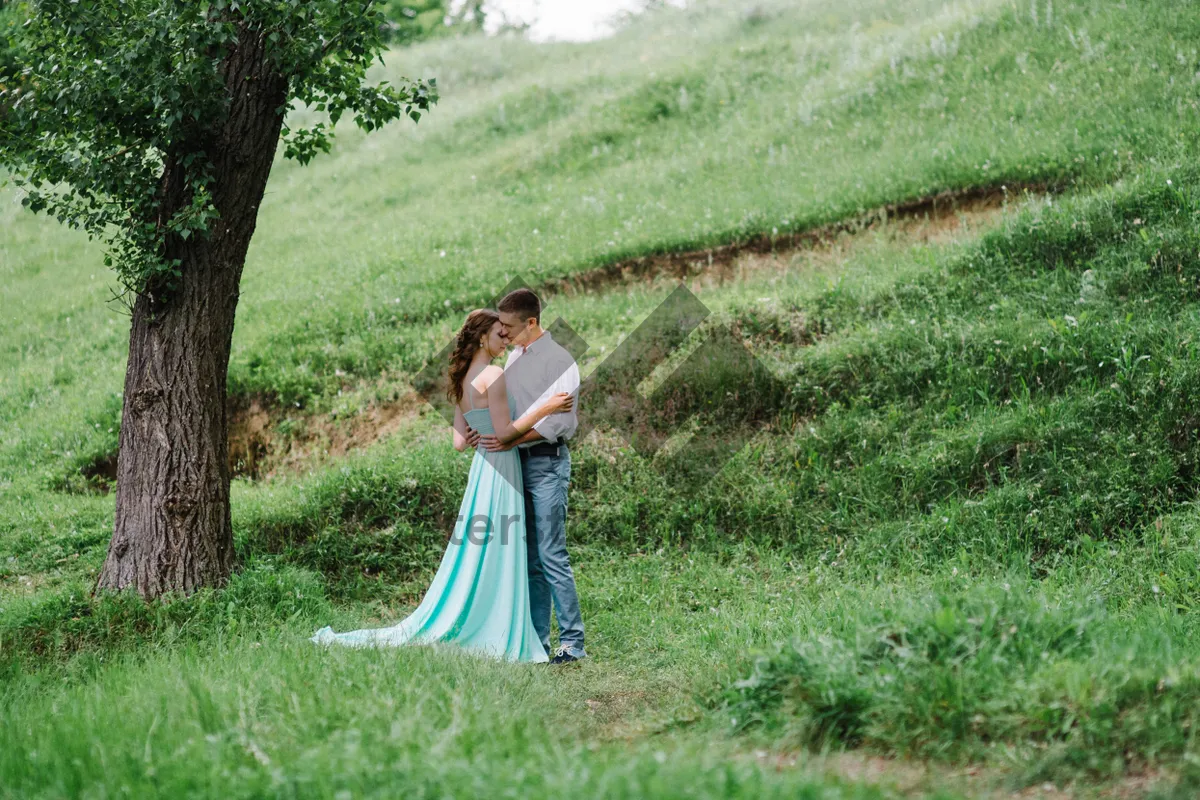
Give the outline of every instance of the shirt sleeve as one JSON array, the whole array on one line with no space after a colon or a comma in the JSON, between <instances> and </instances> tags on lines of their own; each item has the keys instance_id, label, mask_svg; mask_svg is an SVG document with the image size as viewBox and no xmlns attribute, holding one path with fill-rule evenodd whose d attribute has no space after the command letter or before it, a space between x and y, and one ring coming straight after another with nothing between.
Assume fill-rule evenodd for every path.
<instances>
[{"instance_id":1,"label":"shirt sleeve","mask_svg":"<svg viewBox=\"0 0 1200 800\"><path fill-rule=\"evenodd\" d=\"M578 404L578 394L581 382L578 367L568 353L566 359L547 366L548 369L558 373L549 387L535 402L530 408L536 408L548 400L554 393L565 392L573 394ZM577 406L570 411L553 414L539 421L533 427L545 440L554 441L560 437L567 439L573 436L578 426L578 411Z\"/></svg>"}]
</instances>

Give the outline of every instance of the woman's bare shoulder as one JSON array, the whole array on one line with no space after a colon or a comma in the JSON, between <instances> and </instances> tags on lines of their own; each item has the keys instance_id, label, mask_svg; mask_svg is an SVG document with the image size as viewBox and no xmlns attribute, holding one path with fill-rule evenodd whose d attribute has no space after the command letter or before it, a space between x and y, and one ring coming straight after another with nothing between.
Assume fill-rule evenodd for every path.
<instances>
[{"instance_id":1,"label":"woman's bare shoulder","mask_svg":"<svg viewBox=\"0 0 1200 800\"><path fill-rule=\"evenodd\" d=\"M481 394L485 394L490 387L498 380L503 378L504 371L501 367L494 365L488 365L477 374L471 382L472 386Z\"/></svg>"}]
</instances>

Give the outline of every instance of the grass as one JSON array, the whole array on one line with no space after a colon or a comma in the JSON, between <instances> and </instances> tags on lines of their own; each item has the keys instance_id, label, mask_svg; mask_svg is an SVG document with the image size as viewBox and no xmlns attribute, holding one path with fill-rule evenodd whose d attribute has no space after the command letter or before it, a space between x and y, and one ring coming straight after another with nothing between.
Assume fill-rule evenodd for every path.
<instances>
[{"instance_id":1,"label":"grass","mask_svg":"<svg viewBox=\"0 0 1200 800\"><path fill-rule=\"evenodd\" d=\"M689 283L713 313L650 385L719 330L732 330L773 373L772 392L753 392L712 371L655 398L683 417L729 391L736 400L697 417L696 431L747 431L749 444L709 483L690 468L682 435L653 462L605 429L575 450L571 534L593 658L573 671L533 670L423 649L376 653L318 651L304 640L317 625L378 625L404 614L428 584L466 475L432 409L405 418L369 449L309 461L268 481L234 481L234 525L242 570L226 588L154 605L89 592L107 545L114 505L80 471L115 451L124 360L124 320L102 302L108 280L94 248L5 202L0 213L0 297L9 311L0 348L0 796L431 796L569 791L600 796L976 796L1053 782L1075 796L1137 791L1184 797L1194 790L1199 532L1196 506L1200 179L1196 168L1195 21L1184 3L853 3L710 5L649 15L607 42L536 46L514 38L443 40L394 53L383 71L437 76L446 100L420 125L364 137L346 129L333 155L304 170L277 164L248 265L229 381L234 395L267 402L282 440L311 423L348 424L398 397L463 315L514 277L549 283L627 259L810 229L940 190L1042 184L1049 193L1009 193L1003 212L966 213L973 225L924 242L916 221L893 220L791 252L742 256L723 272L698 270ZM588 374L676 287L673 278L651 276L553 296L550 307L588 342ZM847 750L882 760L882 776L867 780L821 757ZM888 778L916 765L926 772L915 787L897 788Z\"/></svg>"},{"instance_id":2,"label":"grass","mask_svg":"<svg viewBox=\"0 0 1200 800\"><path fill-rule=\"evenodd\" d=\"M1056 597L1022 584L948 586L928 595L876 591L846 603L858 612L813 615L788 643L759 658L747 677L731 685L727 706L731 724L770 740L808 747L868 746L908 757L994 759L997 745L1022 742L1021 781L1034 782L1079 770L1117 775L1175 759L1191 751L1197 711L1193 622L1153 608L1115 619L1096 598Z\"/></svg>"},{"instance_id":3,"label":"grass","mask_svg":"<svg viewBox=\"0 0 1200 800\"><path fill-rule=\"evenodd\" d=\"M313 618L325 615L348 621L353 614L331 612L320 596L320 581L299 574L286 589L287 603L307 605L295 619L272 625L245 608L281 608L264 583L283 584L265 571L249 570L216 602L211 595L189 600L193 630L187 635L160 624L156 635L125 649L111 644L99 654L27 674L9 683L0 712L4 742L0 764L5 787L16 796L89 794L126 785L129 793L328 796L342 790L358 795L387 794L400 784L417 796L492 792L504 795L582 786L590 793L629 796L807 795L818 790L849 797L887 796L865 787L846 787L802 773L771 774L736 760L737 744L665 729L650 738L630 738L631 711L649 706L668 713L693 713L697 705L686 689L713 667L721 669L782 622L771 614L764 588L747 587L748 563L731 564L705 557L630 557L618 551L584 549L583 588L592 599L597 652L612 655L565 674L418 649L373 653L320 650L303 641ZM128 757L107 746L131 738L144 744ZM48 704L54 707L53 726L44 725ZM665 567L676 580L661 581Z\"/></svg>"}]
</instances>

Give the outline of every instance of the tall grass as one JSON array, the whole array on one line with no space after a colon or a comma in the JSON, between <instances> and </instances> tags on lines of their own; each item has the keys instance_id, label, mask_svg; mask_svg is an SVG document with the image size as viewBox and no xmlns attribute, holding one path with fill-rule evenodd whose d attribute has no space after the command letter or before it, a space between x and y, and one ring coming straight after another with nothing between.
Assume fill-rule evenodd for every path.
<instances>
[{"instance_id":1,"label":"tall grass","mask_svg":"<svg viewBox=\"0 0 1200 800\"><path fill-rule=\"evenodd\" d=\"M836 613L811 620L790 639L757 659L747 677L731 685L726 704L730 725L762 737L816 748L869 745L890 753L940 758L995 758L997 746L1015 748L1024 761L1019 779L1031 782L1083 771L1111 775L1195 757L1194 728L1200 720L1200 687L1196 680L1195 623L1150 609L1116 620L1094 599L1049 596L1017 582L896 597L877 593L845 602Z\"/></svg>"},{"instance_id":2,"label":"tall grass","mask_svg":"<svg viewBox=\"0 0 1200 800\"><path fill-rule=\"evenodd\" d=\"M138 796L306 797L353 796L518 796L557 791L605 797L886 797L894 794L801 771L773 772L739 756L736 741L690 734L670 721L697 713L687 688L781 626L766 604L764 589L744 590L745 568L703 558L630 559L625 553L593 551L579 563L582 592L590 598L595 651L609 656L574 670L556 671L534 665L506 665L430 647L374 651L326 650L306 642L318 620L346 624L352 616L329 611L320 597L309 598L311 576L297 576L277 599L297 612L270 625L260 611L271 606L266 572L243 575L225 596L193 599L192 631L163 629L127 648L112 643L63 667L12 673L0 691L0 795L23 797L86 796L124 792ZM626 738L650 709L664 722L659 736Z\"/></svg>"}]
</instances>

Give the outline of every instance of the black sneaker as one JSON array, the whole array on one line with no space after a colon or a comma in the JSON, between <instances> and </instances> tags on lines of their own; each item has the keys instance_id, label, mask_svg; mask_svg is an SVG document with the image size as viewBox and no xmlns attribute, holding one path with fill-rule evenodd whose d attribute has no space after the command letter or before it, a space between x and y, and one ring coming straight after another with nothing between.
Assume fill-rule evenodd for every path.
<instances>
[{"instance_id":1,"label":"black sneaker","mask_svg":"<svg viewBox=\"0 0 1200 800\"><path fill-rule=\"evenodd\" d=\"M549 663L553 665L569 664L581 660L581 657L578 657L568 652L566 647L560 646L555 652Z\"/></svg>"}]
</instances>

